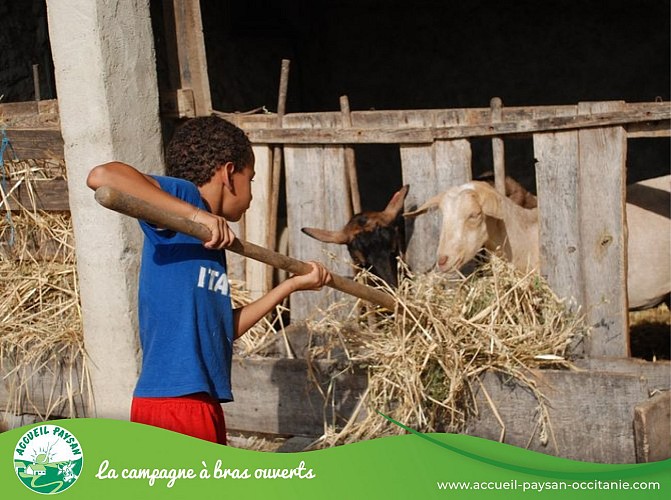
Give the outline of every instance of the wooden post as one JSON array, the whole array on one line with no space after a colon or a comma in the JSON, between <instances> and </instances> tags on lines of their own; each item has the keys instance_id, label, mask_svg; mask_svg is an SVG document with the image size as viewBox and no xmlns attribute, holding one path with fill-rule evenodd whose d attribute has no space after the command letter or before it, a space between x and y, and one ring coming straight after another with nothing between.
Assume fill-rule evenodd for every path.
<instances>
[{"instance_id":1,"label":"wooden post","mask_svg":"<svg viewBox=\"0 0 671 500\"><path fill-rule=\"evenodd\" d=\"M503 139L499 137L492 137L492 149L495 180L495 187L498 193L505 196L505 170L504 147ZM495 97L490 100L491 116L492 123L501 123L502 101L499 97Z\"/></svg>"},{"instance_id":2,"label":"wooden post","mask_svg":"<svg viewBox=\"0 0 671 500\"><path fill-rule=\"evenodd\" d=\"M164 17L167 47L167 52L170 59L170 83L173 90L190 89L193 94L194 107L196 116L209 116L212 112L211 95L208 74L200 6L199 0L164 0Z\"/></svg>"},{"instance_id":3,"label":"wooden post","mask_svg":"<svg viewBox=\"0 0 671 500\"><path fill-rule=\"evenodd\" d=\"M33 64L32 67L33 74L34 92L34 100L38 103L41 99L40 85L39 72L39 64Z\"/></svg>"},{"instance_id":4,"label":"wooden post","mask_svg":"<svg viewBox=\"0 0 671 500\"><path fill-rule=\"evenodd\" d=\"M354 149L350 146L345 146L345 164L350 190L352 213L350 216L361 212L361 206L360 195L358 187L358 181L356 167L356 162ZM345 95L340 97L340 107L342 115L343 128L351 128L352 124L349 101L347 96Z\"/></svg>"}]
</instances>

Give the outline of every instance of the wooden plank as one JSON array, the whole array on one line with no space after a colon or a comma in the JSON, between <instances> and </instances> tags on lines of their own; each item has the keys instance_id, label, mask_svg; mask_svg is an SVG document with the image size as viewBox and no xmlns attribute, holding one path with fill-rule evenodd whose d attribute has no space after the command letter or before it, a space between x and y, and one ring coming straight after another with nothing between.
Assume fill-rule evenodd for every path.
<instances>
[{"instance_id":1,"label":"wooden plank","mask_svg":"<svg viewBox=\"0 0 671 500\"><path fill-rule=\"evenodd\" d=\"M581 260L583 283L584 310L588 324L593 327L587 342L587 354L591 356L628 357L629 353L626 281L627 272L626 264L625 211L626 185L626 135L622 127L598 128L578 131L579 151L579 179L578 188L580 221ZM577 110L582 113L603 113L621 108L621 103L580 103Z\"/></svg>"},{"instance_id":2,"label":"wooden plank","mask_svg":"<svg viewBox=\"0 0 671 500\"><path fill-rule=\"evenodd\" d=\"M341 424L351 416L367 383L366 376L360 373L353 374L341 373L334 377L333 385L334 397L325 401L311 376L312 374L323 392L327 394L330 377L337 369L334 362L319 362L313 365L313 370L309 372L306 360L272 359L268 358L252 359L235 357L233 363L233 392L236 402L223 405L228 429L266 433L297 435L319 435L323 433L325 424L335 421Z\"/></svg>"},{"instance_id":3,"label":"wooden plank","mask_svg":"<svg viewBox=\"0 0 671 500\"><path fill-rule=\"evenodd\" d=\"M14 152L19 159L45 159L62 160L64 157L64 145L60 130L56 128L27 129L6 127L6 132ZM10 159L12 154L11 149L5 153Z\"/></svg>"},{"instance_id":4,"label":"wooden plank","mask_svg":"<svg viewBox=\"0 0 671 500\"><path fill-rule=\"evenodd\" d=\"M271 190L271 180L272 150L268 146L253 146L255 161L255 177L252 186L253 201L246 213L246 221L250 221L246 228L246 239L250 242L266 247L268 239L268 227L265 223L269 209ZM246 264L246 284L253 298L258 298L269 290L272 277L272 268L258 261L248 260Z\"/></svg>"},{"instance_id":5,"label":"wooden plank","mask_svg":"<svg viewBox=\"0 0 671 500\"><path fill-rule=\"evenodd\" d=\"M0 408L6 411L17 411L21 413L40 415L41 419L57 417L71 418L92 416L93 408L90 408L88 398L81 393L87 382L80 379L81 367L77 364L71 367L64 365L49 365L33 372L28 368L19 371L20 375L14 374L8 375L12 370L14 364L5 358L0 378L4 382L0 383ZM19 408L15 406L20 402Z\"/></svg>"},{"instance_id":6,"label":"wooden plank","mask_svg":"<svg viewBox=\"0 0 671 500\"><path fill-rule=\"evenodd\" d=\"M577 189L579 170L578 134L574 131L564 132L533 134L534 156L537 160L536 167L536 179L538 199L539 223L539 236L541 272L555 293L560 297L568 299L572 309L584 303L579 226L580 215L578 204ZM578 111L574 107L569 113Z\"/></svg>"},{"instance_id":7,"label":"wooden plank","mask_svg":"<svg viewBox=\"0 0 671 500\"><path fill-rule=\"evenodd\" d=\"M631 358L585 358L576 360L576 365L582 369L587 370L603 372L620 373L647 379L650 391L659 390L667 390L671 389L671 361L665 360L659 360L654 362Z\"/></svg>"},{"instance_id":8,"label":"wooden plank","mask_svg":"<svg viewBox=\"0 0 671 500\"><path fill-rule=\"evenodd\" d=\"M59 211L69 211L68 187L66 179L50 179L48 180L34 180L29 184L22 182L16 187L17 182L13 181L8 182L6 193L12 193L9 197L9 206L11 210L22 210L18 203L24 208L30 210ZM2 205L0 205L3 210L6 208Z\"/></svg>"},{"instance_id":9,"label":"wooden plank","mask_svg":"<svg viewBox=\"0 0 671 500\"><path fill-rule=\"evenodd\" d=\"M349 209L346 202L348 187L345 171L344 149L340 146L288 146L284 148L287 197L287 222L289 234L289 255L300 260L319 260L339 275L352 275L349 255L345 246L322 243L302 233L301 227L317 227L331 229L342 227L348 220ZM319 310L327 307L344 296L331 290L316 291L293 293L290 300L291 317L293 321L321 315ZM284 126L295 127L336 126L332 121L325 120L320 115L298 120L285 119ZM339 115L333 115L331 120L340 120Z\"/></svg>"},{"instance_id":10,"label":"wooden plank","mask_svg":"<svg viewBox=\"0 0 671 500\"><path fill-rule=\"evenodd\" d=\"M667 390L654 396L648 400L636 406L634 410L634 430L637 462L655 462L671 458L671 392Z\"/></svg>"},{"instance_id":11,"label":"wooden plank","mask_svg":"<svg viewBox=\"0 0 671 500\"><path fill-rule=\"evenodd\" d=\"M193 93L196 116L209 116L212 111L211 95L208 75L200 5L199 0L164 0L164 20L166 27L166 40L168 47L168 56L170 60L170 83L173 90L182 89L190 89Z\"/></svg>"},{"instance_id":12,"label":"wooden plank","mask_svg":"<svg viewBox=\"0 0 671 500\"><path fill-rule=\"evenodd\" d=\"M37 129L48 128L59 129L59 123L58 104L56 99L51 100L33 101L10 103L0 104L0 123L7 129Z\"/></svg>"},{"instance_id":13,"label":"wooden plank","mask_svg":"<svg viewBox=\"0 0 671 500\"><path fill-rule=\"evenodd\" d=\"M425 144L440 139L451 139L475 137L490 137L504 135L522 135L527 136L532 133L623 125L640 122L668 121L671 117L671 107L661 104L656 104L643 108L631 107L624 111L586 113L573 116L561 116L513 121L489 122L455 126L412 126L412 115L404 114L401 126L370 128L326 128L315 130L309 128L279 129L271 125L267 128L247 130L250 141L258 143L310 144L398 143L403 144ZM429 112L419 115L424 122L430 121L433 115ZM322 114L325 118L331 114ZM309 118L308 113L302 117Z\"/></svg>"},{"instance_id":14,"label":"wooden plank","mask_svg":"<svg viewBox=\"0 0 671 500\"><path fill-rule=\"evenodd\" d=\"M468 182L471 178L471 152L470 143L465 140L454 140L452 141L438 141L429 145L402 145L400 149L403 183L411 186L405 201L406 210L412 210L434 195L452 186ZM440 230L441 217L437 210L421 217L406 220L406 230L407 246L406 259L411 269L416 272L425 272L433 268L436 262L436 252ZM426 122L426 115L416 114L414 119L408 119L411 126L441 126L451 121L459 121L460 117L449 114L436 114L430 117L431 122Z\"/></svg>"},{"instance_id":15,"label":"wooden plank","mask_svg":"<svg viewBox=\"0 0 671 500\"><path fill-rule=\"evenodd\" d=\"M648 386L645 380L633 375L592 372L579 372L544 370L534 370L533 375L539 389L547 398L547 406L551 428L546 428L547 441L540 439L542 429L539 425L538 402L529 390L503 377L488 372L483 379L485 388L505 426L505 443L544 453L582 461L609 463L634 463L636 459L632 426L635 404L647 398ZM470 425L466 433L492 440L499 440L501 427L481 388L476 393L479 415Z\"/></svg>"}]
</instances>

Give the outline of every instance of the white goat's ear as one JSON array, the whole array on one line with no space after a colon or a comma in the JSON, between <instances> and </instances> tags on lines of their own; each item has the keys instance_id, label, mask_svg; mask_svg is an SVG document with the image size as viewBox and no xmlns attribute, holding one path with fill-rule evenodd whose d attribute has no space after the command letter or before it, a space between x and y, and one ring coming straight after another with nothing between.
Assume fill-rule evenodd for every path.
<instances>
[{"instance_id":1,"label":"white goat's ear","mask_svg":"<svg viewBox=\"0 0 671 500\"><path fill-rule=\"evenodd\" d=\"M343 231L331 231L317 228L305 227L300 229L302 232L320 241L327 243L346 244L349 242L349 238L347 234Z\"/></svg>"},{"instance_id":2,"label":"white goat's ear","mask_svg":"<svg viewBox=\"0 0 671 500\"><path fill-rule=\"evenodd\" d=\"M413 218L428 212L434 210L439 207L440 202L443 196L442 192L441 194L432 197L414 211L406 212L402 216L408 218Z\"/></svg>"},{"instance_id":3,"label":"white goat's ear","mask_svg":"<svg viewBox=\"0 0 671 500\"><path fill-rule=\"evenodd\" d=\"M502 197L495 189L495 188L486 183L478 182L479 183L473 182L478 199L482 207L483 212L488 216L495 218L502 219L503 217L500 201Z\"/></svg>"}]
</instances>

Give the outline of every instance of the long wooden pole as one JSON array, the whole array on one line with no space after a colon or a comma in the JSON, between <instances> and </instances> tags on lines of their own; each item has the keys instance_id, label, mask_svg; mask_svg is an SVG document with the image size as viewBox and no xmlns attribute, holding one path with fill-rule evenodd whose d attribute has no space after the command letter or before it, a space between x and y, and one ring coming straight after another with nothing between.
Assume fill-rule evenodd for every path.
<instances>
[{"instance_id":1,"label":"long wooden pole","mask_svg":"<svg viewBox=\"0 0 671 500\"><path fill-rule=\"evenodd\" d=\"M152 223L164 228L192 236L203 241L208 241L211 237L210 231L206 226L157 208L144 201L110 187L104 186L97 189L95 193L95 198L98 203L107 208L126 215ZM230 251L292 273L301 275L309 273L312 269L310 265L304 262L267 249L237 238L232 245L225 249ZM333 279L329 286L337 290L374 303L392 311L395 309L395 301L393 297L379 290L353 281L333 273L331 273Z\"/></svg>"}]
</instances>

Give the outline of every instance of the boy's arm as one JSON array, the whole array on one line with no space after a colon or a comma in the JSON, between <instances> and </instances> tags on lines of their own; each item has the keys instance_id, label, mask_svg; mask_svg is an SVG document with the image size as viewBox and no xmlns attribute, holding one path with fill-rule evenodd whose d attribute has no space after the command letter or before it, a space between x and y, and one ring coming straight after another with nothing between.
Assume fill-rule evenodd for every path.
<instances>
[{"instance_id":1,"label":"boy's arm","mask_svg":"<svg viewBox=\"0 0 671 500\"><path fill-rule=\"evenodd\" d=\"M331 281L331 276L327 269L320 264L313 262L308 262L313 268L311 272L305 275L295 276L286 280L257 300L245 306L234 310L234 338L238 338L243 335L255 324L293 292L301 290L318 290Z\"/></svg>"},{"instance_id":2,"label":"boy's arm","mask_svg":"<svg viewBox=\"0 0 671 500\"><path fill-rule=\"evenodd\" d=\"M235 236L224 219L194 206L162 190L158 182L150 176L146 175L129 165L119 162L111 162L94 167L90 172L87 178L87 186L94 190L104 186L111 187L140 199L160 209L205 225L209 228L212 234L212 239L204 244L209 248L224 248L232 243Z\"/></svg>"}]
</instances>

